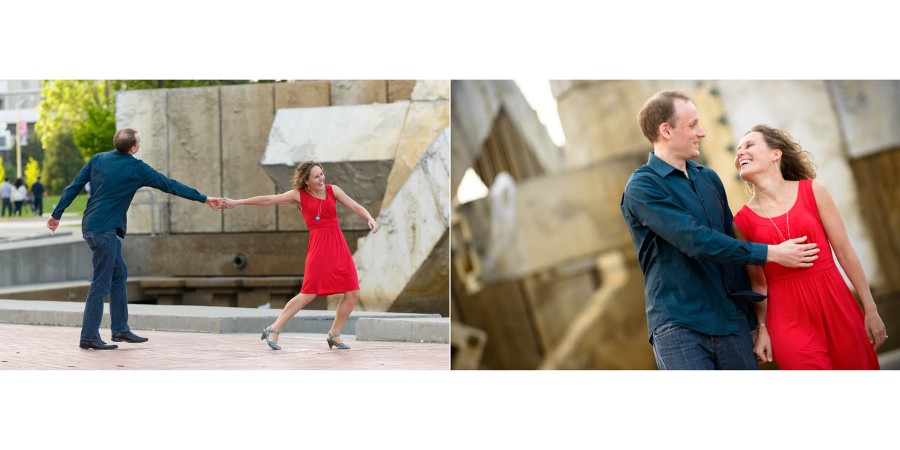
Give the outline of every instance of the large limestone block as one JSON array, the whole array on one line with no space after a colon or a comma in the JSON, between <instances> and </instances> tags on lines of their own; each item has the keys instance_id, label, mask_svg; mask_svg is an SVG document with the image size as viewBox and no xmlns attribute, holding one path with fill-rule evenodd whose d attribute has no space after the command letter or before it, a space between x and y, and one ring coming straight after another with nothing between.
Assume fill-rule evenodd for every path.
<instances>
[{"instance_id":1,"label":"large limestone block","mask_svg":"<svg viewBox=\"0 0 900 450\"><path fill-rule=\"evenodd\" d=\"M330 82L327 80L304 80L302 81L294 81L274 84L275 94L275 109L309 107L321 107L330 105Z\"/></svg>"},{"instance_id":2,"label":"large limestone block","mask_svg":"<svg viewBox=\"0 0 900 450\"><path fill-rule=\"evenodd\" d=\"M166 105L167 94L165 90L140 90L138 91L126 91L117 93L116 124L117 129L132 128L137 130L141 137L141 151L134 156L142 160L164 175L168 176L168 149ZM167 204L168 204L167 194L149 189L137 192L127 214L128 234L145 234L165 232L168 228ZM110 149L114 148L110 142Z\"/></svg>"},{"instance_id":3,"label":"large limestone block","mask_svg":"<svg viewBox=\"0 0 900 450\"><path fill-rule=\"evenodd\" d=\"M405 101L386 104L309 108L283 109L277 111L264 156L261 163L276 185L279 193L292 189L290 183L297 165L304 160L314 160L323 164L326 183L338 185L352 198L368 210L373 217L378 217L388 178L410 103ZM365 220L339 205L341 229L368 230Z\"/></svg>"},{"instance_id":4,"label":"large limestone block","mask_svg":"<svg viewBox=\"0 0 900 450\"><path fill-rule=\"evenodd\" d=\"M416 82L410 98L414 101L424 101L447 100L450 98L450 80L419 80Z\"/></svg>"},{"instance_id":5,"label":"large limestone block","mask_svg":"<svg viewBox=\"0 0 900 450\"><path fill-rule=\"evenodd\" d=\"M305 80L275 84L275 109L314 107L324 107L330 105L330 91L331 83L327 80ZM297 231L306 229L298 210L295 205L276 205L278 231ZM284 192L278 189L278 193Z\"/></svg>"},{"instance_id":6,"label":"large limestone block","mask_svg":"<svg viewBox=\"0 0 900 450\"><path fill-rule=\"evenodd\" d=\"M405 182L413 170L418 161L441 130L449 126L449 101L435 101L433 102L413 102L410 106L403 129L392 169L387 182L387 186L382 204L382 208L386 207L393 198L397 191Z\"/></svg>"},{"instance_id":7,"label":"large limestone block","mask_svg":"<svg viewBox=\"0 0 900 450\"><path fill-rule=\"evenodd\" d=\"M547 353L539 369L572 369L579 370L596 369L607 370L614 369L627 370L652 369L656 367L652 349L648 341L648 333L644 301L640 301L643 296L643 276L639 268L632 249L623 247L619 250L604 253L598 258L603 280L601 287L593 293L573 321L568 324L565 336L558 342L548 347Z\"/></svg>"},{"instance_id":8,"label":"large limestone block","mask_svg":"<svg viewBox=\"0 0 900 450\"><path fill-rule=\"evenodd\" d=\"M388 102L393 102L401 100L411 100L411 96L416 84L416 80L388 80Z\"/></svg>"},{"instance_id":9,"label":"large limestone block","mask_svg":"<svg viewBox=\"0 0 900 450\"><path fill-rule=\"evenodd\" d=\"M451 133L453 137L451 141L451 190L455 193L467 169L472 166L480 151L484 141L489 135L495 118L501 106L500 94L494 85L489 81L469 81L453 80L451 84L452 93L451 102Z\"/></svg>"},{"instance_id":10,"label":"large limestone block","mask_svg":"<svg viewBox=\"0 0 900 450\"><path fill-rule=\"evenodd\" d=\"M560 149L553 143L536 113L513 81L502 80L498 81L452 81L451 113L452 141L452 158L451 189L455 193L467 169L472 166L482 150L485 140L490 136L501 109L505 112L516 128L521 139L527 144L523 150L532 152L535 158L539 162L544 173L554 173L563 169L563 156Z\"/></svg>"},{"instance_id":11,"label":"large limestone block","mask_svg":"<svg viewBox=\"0 0 900 450\"><path fill-rule=\"evenodd\" d=\"M745 182L741 180L734 164L737 142L728 121L715 80L702 83L695 91L687 92L698 109L701 124L706 132L706 137L701 140L701 157L696 161L712 169L718 174L726 191L727 201L732 212L737 212L749 199Z\"/></svg>"},{"instance_id":12,"label":"large limestone block","mask_svg":"<svg viewBox=\"0 0 900 450\"><path fill-rule=\"evenodd\" d=\"M268 135L274 120L273 84L258 84L221 87L221 100L223 184L223 195L232 198L245 198L260 195L267 195L276 193L275 185L259 164L265 151ZM276 230L277 210L273 207L246 207L222 211L225 232L270 231Z\"/></svg>"},{"instance_id":13,"label":"large limestone block","mask_svg":"<svg viewBox=\"0 0 900 450\"><path fill-rule=\"evenodd\" d=\"M513 194L493 205L490 197L460 205L457 210L464 215L474 240L472 244L475 248L484 271L484 282L512 279L516 279L569 262L594 256L606 250L631 243L619 205L627 179L634 170L646 162L646 156L627 156L566 173L532 178L515 185Z\"/></svg>"},{"instance_id":14,"label":"large limestone block","mask_svg":"<svg viewBox=\"0 0 900 450\"><path fill-rule=\"evenodd\" d=\"M131 236L123 241L123 252L126 256L130 274L134 272L156 276L296 276L303 275L309 239L308 231L288 233L243 233L185 234L162 236ZM366 234L361 231L345 231L344 235L351 253L357 249L357 240ZM82 267L87 260L87 269L90 274L90 257L81 261ZM244 265L236 264L236 259L240 256Z\"/></svg>"},{"instance_id":15,"label":"large limestone block","mask_svg":"<svg viewBox=\"0 0 900 450\"><path fill-rule=\"evenodd\" d=\"M448 236L449 230L449 129L444 129L424 154L408 179L398 192L394 200L377 218L382 228L379 233L368 235L354 256L359 276L361 291L361 304L366 310L436 312L448 316L449 308L448 286L449 260Z\"/></svg>"},{"instance_id":16,"label":"large limestone block","mask_svg":"<svg viewBox=\"0 0 900 450\"><path fill-rule=\"evenodd\" d=\"M191 187L208 196L220 196L222 183L220 117L220 100L218 87L178 89L169 90L168 101L169 143L169 164L171 177ZM221 214L198 202L170 196L170 229L172 233L188 233L221 232L223 220Z\"/></svg>"},{"instance_id":17,"label":"large limestone block","mask_svg":"<svg viewBox=\"0 0 900 450\"><path fill-rule=\"evenodd\" d=\"M388 99L387 82L383 80L335 80L331 82L331 105L337 106L342 105L359 105L375 103L387 103Z\"/></svg>"},{"instance_id":18,"label":"large limestone block","mask_svg":"<svg viewBox=\"0 0 900 450\"><path fill-rule=\"evenodd\" d=\"M828 81L827 84L832 95L849 156L854 159L863 157L894 148L900 147L900 129L896 125L900 120L900 80L854 80L852 81Z\"/></svg>"},{"instance_id":19,"label":"large limestone block","mask_svg":"<svg viewBox=\"0 0 900 450\"><path fill-rule=\"evenodd\" d=\"M816 165L817 179L824 184L833 198L844 222L851 242L859 256L867 276L873 284L879 284L882 276L867 228L861 216L857 190L849 163L845 154L840 122L832 101L826 82L822 81L719 81L725 111L735 133L735 142L756 124L763 123L789 131L804 149L812 154Z\"/></svg>"},{"instance_id":20,"label":"large limestone block","mask_svg":"<svg viewBox=\"0 0 900 450\"><path fill-rule=\"evenodd\" d=\"M643 135L636 117L647 99L657 92L663 90L683 90L690 95L686 82L638 81L625 80L607 81L582 81L562 80L551 82L552 90L557 100L560 121L566 136L566 155L568 167L573 169L587 166L606 159L624 155L641 154L646 155L653 147Z\"/></svg>"},{"instance_id":21,"label":"large limestone block","mask_svg":"<svg viewBox=\"0 0 900 450\"><path fill-rule=\"evenodd\" d=\"M505 82L498 82L503 102L503 109L521 136L527 144L527 149L531 151L545 173L555 173L565 169L563 154L560 148L556 146L537 114L514 82L509 81Z\"/></svg>"}]
</instances>

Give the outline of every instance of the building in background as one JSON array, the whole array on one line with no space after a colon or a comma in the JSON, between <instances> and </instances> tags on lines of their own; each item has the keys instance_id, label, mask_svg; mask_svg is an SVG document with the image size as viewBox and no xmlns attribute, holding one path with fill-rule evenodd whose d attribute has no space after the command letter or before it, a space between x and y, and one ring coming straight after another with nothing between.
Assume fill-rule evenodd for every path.
<instances>
[{"instance_id":1,"label":"building in background","mask_svg":"<svg viewBox=\"0 0 900 450\"><path fill-rule=\"evenodd\" d=\"M21 137L20 146L25 146L33 133L35 123L38 117L37 112L37 106L41 100L41 88L39 80L0 80L0 157L9 164L15 165L16 159L16 140L17 132ZM17 174L7 174L11 177ZM24 171L24 160L22 163Z\"/></svg>"}]
</instances>

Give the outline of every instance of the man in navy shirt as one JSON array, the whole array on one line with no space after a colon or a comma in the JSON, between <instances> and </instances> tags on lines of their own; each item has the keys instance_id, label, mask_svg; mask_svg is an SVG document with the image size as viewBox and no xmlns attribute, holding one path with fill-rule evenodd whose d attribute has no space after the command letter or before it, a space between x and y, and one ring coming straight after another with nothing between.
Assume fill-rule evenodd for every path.
<instances>
[{"instance_id":1,"label":"man in navy shirt","mask_svg":"<svg viewBox=\"0 0 900 450\"><path fill-rule=\"evenodd\" d=\"M142 161L132 156L140 150L140 134L135 130L126 128L118 131L114 138L115 150L94 155L64 191L58 204L47 223L49 229L55 232L63 212L88 182L92 184L92 194L89 198L82 220L83 236L93 253L93 275L86 301L79 347L85 349L107 350L118 348L101 340L99 330L103 312L103 299L109 293L112 341L134 343L149 340L131 332L127 322L128 318L126 289L127 269L122 255L120 238L124 239L126 233L127 211L136 191L143 186L149 186L177 196L207 204L216 211L221 210L221 199L209 197L192 188L164 176Z\"/></svg>"},{"instance_id":2,"label":"man in navy shirt","mask_svg":"<svg viewBox=\"0 0 900 450\"><path fill-rule=\"evenodd\" d=\"M811 267L819 250L815 244L802 244L806 237L792 239L776 246L740 241L733 238L733 219L721 181L715 172L690 160L699 156L699 142L705 136L696 106L681 92L665 91L656 94L647 101L638 116L642 131L654 147L647 164L634 171L627 184L621 202L622 213L628 226L644 277L648 330L659 369L755 369L759 366L754 355L750 324L755 322L747 301L761 301L766 297L749 291L749 282L744 265L763 265L769 260L788 267Z\"/></svg>"}]
</instances>

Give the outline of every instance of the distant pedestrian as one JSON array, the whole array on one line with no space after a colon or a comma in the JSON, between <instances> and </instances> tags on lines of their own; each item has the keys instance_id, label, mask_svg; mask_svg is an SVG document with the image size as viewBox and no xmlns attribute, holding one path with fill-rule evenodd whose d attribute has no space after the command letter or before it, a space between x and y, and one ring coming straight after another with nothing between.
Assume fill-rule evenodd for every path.
<instances>
[{"instance_id":1,"label":"distant pedestrian","mask_svg":"<svg viewBox=\"0 0 900 450\"><path fill-rule=\"evenodd\" d=\"M0 198L2 198L2 210L0 210L0 218L8 214L11 216L13 210L11 200L11 196L13 188L13 185L9 182L9 178L7 176L0 187Z\"/></svg>"},{"instance_id":2,"label":"distant pedestrian","mask_svg":"<svg viewBox=\"0 0 900 450\"><path fill-rule=\"evenodd\" d=\"M12 201L14 205L13 215L22 215L21 211L22 205L26 199L27 193L27 188L21 178L17 178L15 182L11 197Z\"/></svg>"},{"instance_id":3,"label":"distant pedestrian","mask_svg":"<svg viewBox=\"0 0 900 450\"><path fill-rule=\"evenodd\" d=\"M38 176L36 182L32 185L31 189L33 204L33 213L38 216L42 216L43 212L43 199L46 193L45 187L41 182L41 178L42 177Z\"/></svg>"}]
</instances>

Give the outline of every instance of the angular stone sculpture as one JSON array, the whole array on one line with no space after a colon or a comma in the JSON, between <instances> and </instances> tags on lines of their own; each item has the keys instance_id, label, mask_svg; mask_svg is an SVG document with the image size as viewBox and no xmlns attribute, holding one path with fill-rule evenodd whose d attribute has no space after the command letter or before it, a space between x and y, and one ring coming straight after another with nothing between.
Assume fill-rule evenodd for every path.
<instances>
[{"instance_id":1,"label":"angular stone sculpture","mask_svg":"<svg viewBox=\"0 0 900 450\"><path fill-rule=\"evenodd\" d=\"M277 111L268 142L261 164L274 182L279 193L292 189L290 183L298 163L305 160L314 160L324 165L326 183L338 185L352 198L368 210L374 218L378 215L396 150L409 105L407 101L397 103L313 108L282 109ZM343 208L339 212L341 229L367 229L366 221Z\"/></svg>"},{"instance_id":2,"label":"angular stone sculpture","mask_svg":"<svg viewBox=\"0 0 900 450\"><path fill-rule=\"evenodd\" d=\"M377 217L382 231L367 236L354 255L361 288L360 304L367 310L401 312L411 311L439 313L446 316L449 311L448 295L449 251L449 129L445 128L428 148L392 201Z\"/></svg>"}]
</instances>

